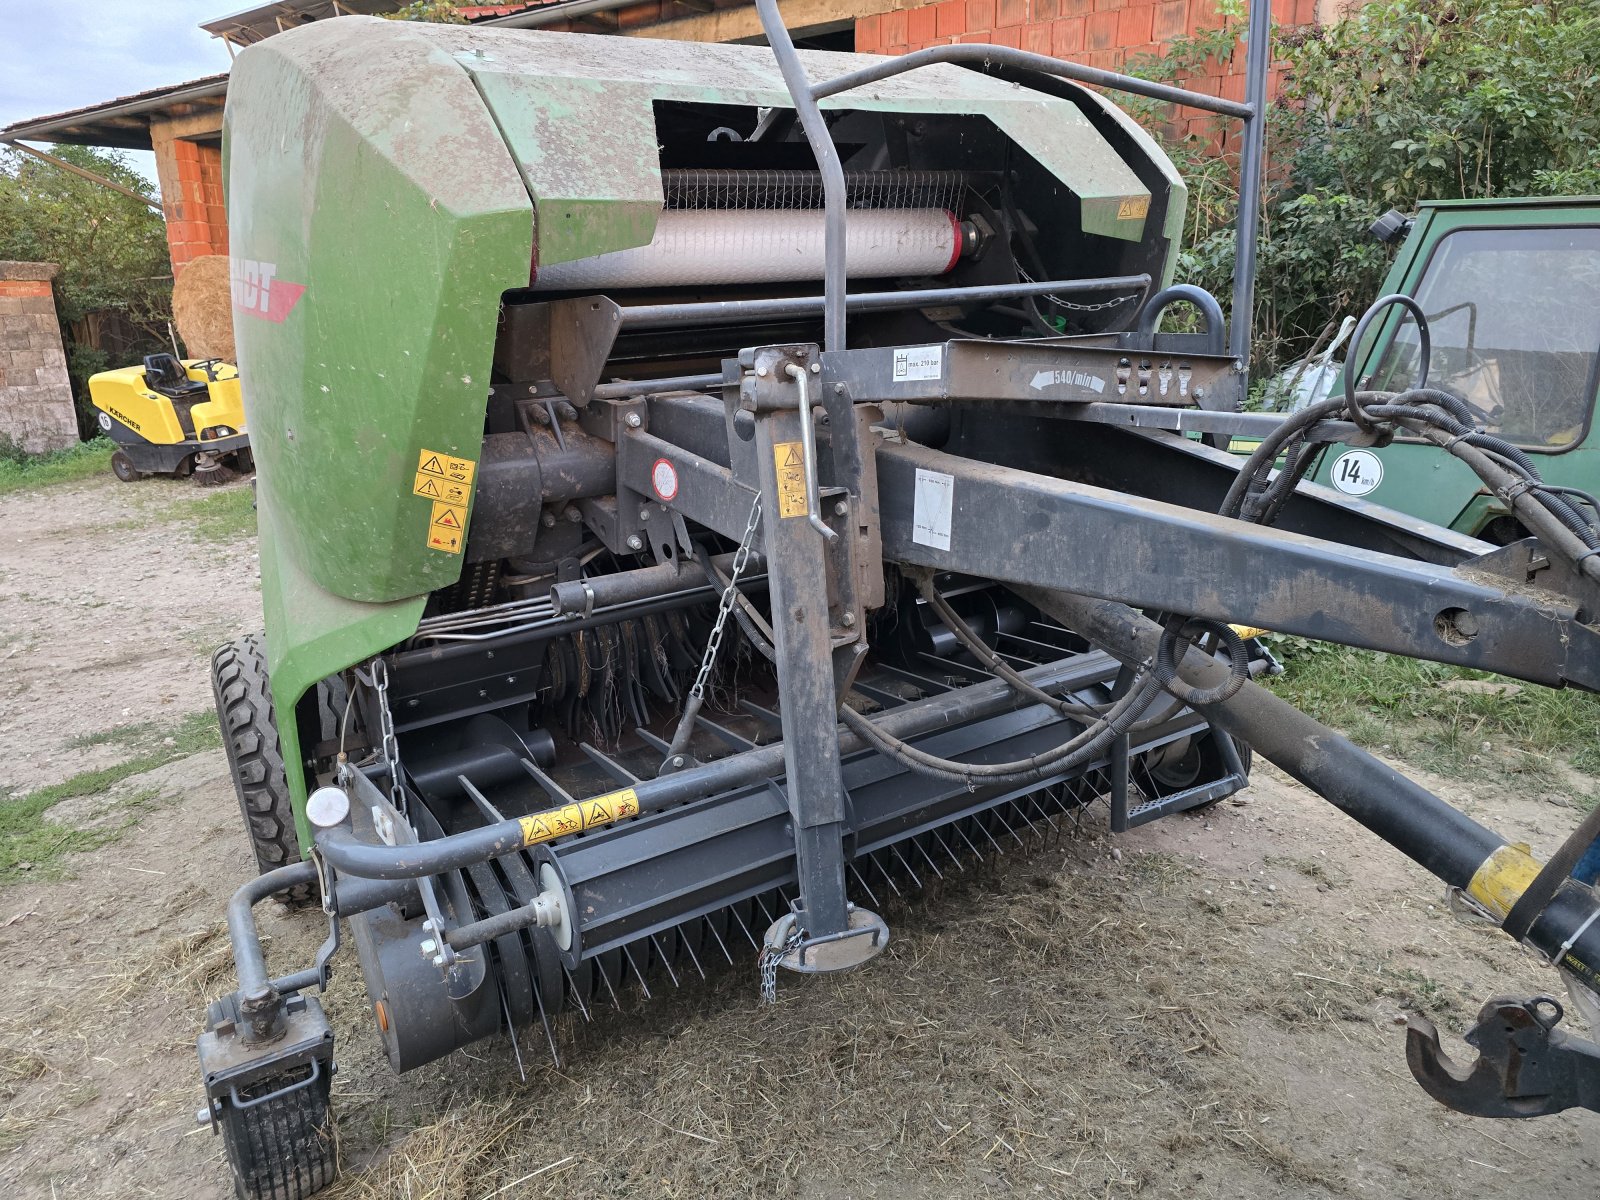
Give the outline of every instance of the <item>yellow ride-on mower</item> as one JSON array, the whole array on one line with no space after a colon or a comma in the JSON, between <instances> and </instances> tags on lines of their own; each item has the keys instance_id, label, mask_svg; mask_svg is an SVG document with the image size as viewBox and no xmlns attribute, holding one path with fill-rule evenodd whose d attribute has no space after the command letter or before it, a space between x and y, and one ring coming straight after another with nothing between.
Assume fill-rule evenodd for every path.
<instances>
[{"instance_id":1,"label":"yellow ride-on mower","mask_svg":"<svg viewBox=\"0 0 1600 1200\"><path fill-rule=\"evenodd\" d=\"M91 401L99 413L99 426L118 446L111 459L112 472L125 483L150 475L191 476L199 487L224 483L253 470L237 368L218 359L185 360L163 353L146 356L140 365L95 374L89 381Z\"/></svg>"}]
</instances>

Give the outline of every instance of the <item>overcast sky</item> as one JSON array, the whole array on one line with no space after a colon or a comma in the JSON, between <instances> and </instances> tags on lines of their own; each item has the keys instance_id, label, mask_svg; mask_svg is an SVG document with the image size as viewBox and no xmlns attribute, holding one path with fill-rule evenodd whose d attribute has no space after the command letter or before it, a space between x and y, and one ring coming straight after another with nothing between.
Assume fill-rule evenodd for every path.
<instances>
[{"instance_id":1,"label":"overcast sky","mask_svg":"<svg viewBox=\"0 0 1600 1200\"><path fill-rule=\"evenodd\" d=\"M224 43L198 28L198 24L251 7L250 0L0 0L0 46L5 47L5 70L0 70L0 128L18 121L98 103L151 88L183 82L226 70L230 61ZM154 180L153 156L145 152L129 153L132 163Z\"/></svg>"}]
</instances>

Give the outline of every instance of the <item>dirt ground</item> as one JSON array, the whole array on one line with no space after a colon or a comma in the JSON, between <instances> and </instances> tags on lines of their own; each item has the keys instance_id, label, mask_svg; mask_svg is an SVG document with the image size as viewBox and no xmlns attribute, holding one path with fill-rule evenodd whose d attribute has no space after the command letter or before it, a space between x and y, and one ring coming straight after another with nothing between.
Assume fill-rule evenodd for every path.
<instances>
[{"instance_id":1,"label":"dirt ground","mask_svg":"<svg viewBox=\"0 0 1600 1200\"><path fill-rule=\"evenodd\" d=\"M1046 1196L1593 1197L1600 1170L1600 1116L1574 1112L1534 1122L1487 1122L1453 1115L1422 1095L1404 1067L1402 1013L1419 1008L1459 1032L1488 995L1559 989L1557 978L1494 931L1457 922L1429 877L1268 766L1247 793L1200 816L1173 819L1110 839L1102 806L1046 844L930 887L932 895L888 913L896 938L882 959L850 976L784 981L777 1006L758 1008L753 964L558 1030L563 1065L553 1066L537 1031L522 1034L523 1081L508 1040L481 1044L401 1079L389 1074L370 1031L353 954L344 958L328 1002L339 1036L342 1197L663 1196L931 1197L985 1190ZM205 751L124 783L84 810L91 817L135 787L160 793L120 842L68 859L69 878L0 886L0 1196L223 1197L229 1190L221 1143L193 1119L202 1098L192 1050L206 997L228 989L222 906L251 867L220 751ZM29 790L126 757L118 746L81 741L116 725L171 721L210 706L206 659L214 643L259 624L252 543L201 543L170 517L195 494L186 485L105 481L0 498L0 784ZM1424 779L1476 817L1548 854L1576 817L1547 800ZM305 965L324 932L317 916L272 914L265 921L276 968Z\"/></svg>"}]
</instances>

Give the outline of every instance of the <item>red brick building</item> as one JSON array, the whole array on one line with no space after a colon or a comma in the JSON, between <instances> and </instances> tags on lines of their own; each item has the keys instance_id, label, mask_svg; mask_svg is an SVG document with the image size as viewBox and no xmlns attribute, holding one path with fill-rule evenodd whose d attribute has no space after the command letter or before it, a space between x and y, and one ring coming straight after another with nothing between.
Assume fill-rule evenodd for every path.
<instances>
[{"instance_id":1,"label":"red brick building","mask_svg":"<svg viewBox=\"0 0 1600 1200\"><path fill-rule=\"evenodd\" d=\"M949 42L991 42L1114 70L1141 56L1160 55L1174 38L1221 24L1214 0L781 0L780 9L798 45L892 55ZM0 141L64 142L154 151L174 273L198 256L229 252L221 173L221 123L227 76L223 74L20 123L0 131ZM746 0L533 0L460 7L467 20L493 27L525 27L701 41L762 42L756 10ZM348 14L393 11L402 0L277 0L201 25L234 51L302 23ZM1244 56L1241 51L1186 83L1195 90L1242 101ZM1332 18L1340 0L1271 0L1280 26L1295 26ZM1223 126L1205 114L1187 110L1176 115L1176 132L1220 139Z\"/></svg>"}]
</instances>

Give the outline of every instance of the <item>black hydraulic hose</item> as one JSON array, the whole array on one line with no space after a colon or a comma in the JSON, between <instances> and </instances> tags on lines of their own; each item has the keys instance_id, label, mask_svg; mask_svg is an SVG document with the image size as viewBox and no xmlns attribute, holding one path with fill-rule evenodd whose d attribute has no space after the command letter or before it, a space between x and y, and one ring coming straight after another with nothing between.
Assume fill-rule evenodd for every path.
<instances>
[{"instance_id":1,"label":"black hydraulic hose","mask_svg":"<svg viewBox=\"0 0 1600 1200\"><path fill-rule=\"evenodd\" d=\"M1343 400L1352 418L1363 431L1370 433L1374 430L1373 422L1362 406L1355 385L1355 374L1361 346L1368 329L1378 315L1391 306L1405 307L1413 314L1417 325L1419 345L1419 374L1412 390L1426 388L1431 358L1431 337L1426 314L1414 299L1401 293L1394 293L1378 298L1360 318L1352 334L1343 371Z\"/></svg>"}]
</instances>

